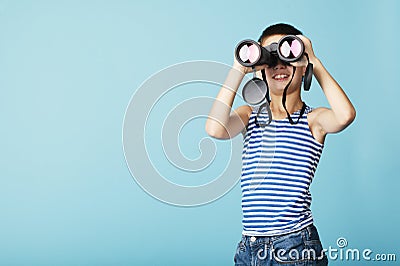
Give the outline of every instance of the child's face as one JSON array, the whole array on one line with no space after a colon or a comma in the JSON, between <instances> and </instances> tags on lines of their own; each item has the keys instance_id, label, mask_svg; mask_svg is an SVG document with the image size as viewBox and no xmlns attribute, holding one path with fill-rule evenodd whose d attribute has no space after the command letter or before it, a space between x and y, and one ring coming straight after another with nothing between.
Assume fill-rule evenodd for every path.
<instances>
[{"instance_id":1,"label":"child's face","mask_svg":"<svg viewBox=\"0 0 400 266\"><path fill-rule=\"evenodd\" d=\"M266 70L266 76L269 87L272 93L277 94L282 94L285 87L291 79L293 72L293 66L285 64L278 59L278 64L273 67L268 67L264 70ZM295 74L289 88L288 89L288 93L292 92L301 88L302 77L305 71L305 67L297 67ZM273 35L264 39L261 45L264 46L270 45L271 43L278 42L284 35Z\"/></svg>"}]
</instances>

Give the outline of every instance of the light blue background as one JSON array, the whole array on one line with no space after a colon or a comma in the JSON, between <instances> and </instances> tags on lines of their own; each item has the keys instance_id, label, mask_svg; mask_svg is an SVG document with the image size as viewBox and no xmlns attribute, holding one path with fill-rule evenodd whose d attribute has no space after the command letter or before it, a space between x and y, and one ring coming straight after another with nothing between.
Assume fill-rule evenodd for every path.
<instances>
[{"instance_id":1,"label":"light blue background","mask_svg":"<svg viewBox=\"0 0 400 266\"><path fill-rule=\"evenodd\" d=\"M170 65L189 60L211 60L231 64L234 46L243 38L256 39L267 25L282 21L297 25L312 41L317 55L346 91L357 109L357 117L354 123L342 133L328 137L322 159L312 187L314 218L325 247L336 247L337 237L346 237L350 248L371 249L377 253L395 253L400 261L400 234L398 157L400 128L398 123L399 73L398 28L400 24L399 3L395 1L208 1L189 2L184 1L0 1L0 265L232 265L234 252L241 233L240 187L236 187L225 196L210 204L193 208L174 207L158 201L147 194L134 182L126 166L122 148L122 126L125 110L133 93L149 76ZM319 87L314 80L311 92L302 95L311 106L327 105ZM197 148L197 140L206 134L201 125L197 133L181 140L184 146ZM382 265L365 262L332 262L331 265ZM205 90L211 96L217 95L218 87L206 86Z\"/></svg>"}]
</instances>

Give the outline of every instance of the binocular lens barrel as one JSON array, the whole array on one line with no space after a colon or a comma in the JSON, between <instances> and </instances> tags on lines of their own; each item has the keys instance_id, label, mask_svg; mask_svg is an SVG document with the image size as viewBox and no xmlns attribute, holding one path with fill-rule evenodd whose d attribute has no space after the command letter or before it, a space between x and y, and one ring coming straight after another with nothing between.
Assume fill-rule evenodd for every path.
<instances>
[{"instance_id":1,"label":"binocular lens barrel","mask_svg":"<svg viewBox=\"0 0 400 266\"><path fill-rule=\"evenodd\" d=\"M240 59L242 62L251 63L257 62L260 56L260 47L259 47L255 44L248 42L250 43L245 43L244 46L243 44L239 50L239 55Z\"/></svg>"},{"instance_id":2,"label":"binocular lens barrel","mask_svg":"<svg viewBox=\"0 0 400 266\"><path fill-rule=\"evenodd\" d=\"M266 64L271 65L276 64L276 58L268 51L263 47L262 47L256 42L252 40L242 40L237 46L235 50L235 55L238 62L244 66L249 67Z\"/></svg>"},{"instance_id":3,"label":"binocular lens barrel","mask_svg":"<svg viewBox=\"0 0 400 266\"><path fill-rule=\"evenodd\" d=\"M293 62L299 60L302 56L304 52L304 44L300 38L296 36L292 35L289 35L284 37L279 41L278 46L278 54L281 60L283 60L287 62Z\"/></svg>"},{"instance_id":4,"label":"binocular lens barrel","mask_svg":"<svg viewBox=\"0 0 400 266\"><path fill-rule=\"evenodd\" d=\"M241 41L236 47L235 52L235 56L238 62L244 66L250 67L267 64L265 65L274 66L278 63L278 58L284 63L290 64L288 63L298 61L303 55L304 53L304 45L301 39L294 35L286 35L277 43L273 43L263 48L259 43L249 39Z\"/></svg>"}]
</instances>

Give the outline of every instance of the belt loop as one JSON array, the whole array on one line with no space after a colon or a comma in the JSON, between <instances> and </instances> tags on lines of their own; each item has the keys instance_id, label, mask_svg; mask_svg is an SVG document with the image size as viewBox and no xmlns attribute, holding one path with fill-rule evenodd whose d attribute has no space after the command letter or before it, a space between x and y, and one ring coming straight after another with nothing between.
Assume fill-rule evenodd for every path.
<instances>
[{"instance_id":1,"label":"belt loop","mask_svg":"<svg viewBox=\"0 0 400 266\"><path fill-rule=\"evenodd\" d=\"M308 239L311 239L312 234L311 225L310 225L306 227L308 234Z\"/></svg>"},{"instance_id":2,"label":"belt loop","mask_svg":"<svg viewBox=\"0 0 400 266\"><path fill-rule=\"evenodd\" d=\"M243 241L245 244L246 245L250 245L250 236L246 235L243 235Z\"/></svg>"}]
</instances>

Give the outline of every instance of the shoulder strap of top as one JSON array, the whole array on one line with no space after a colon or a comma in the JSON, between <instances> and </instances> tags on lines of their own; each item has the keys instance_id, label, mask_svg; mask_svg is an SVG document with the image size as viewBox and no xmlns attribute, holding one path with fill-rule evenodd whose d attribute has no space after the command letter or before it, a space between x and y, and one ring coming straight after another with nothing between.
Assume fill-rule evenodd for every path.
<instances>
[{"instance_id":1,"label":"shoulder strap of top","mask_svg":"<svg viewBox=\"0 0 400 266\"><path fill-rule=\"evenodd\" d=\"M314 109L314 108L307 105L305 110L305 114L307 114L313 111Z\"/></svg>"}]
</instances>

